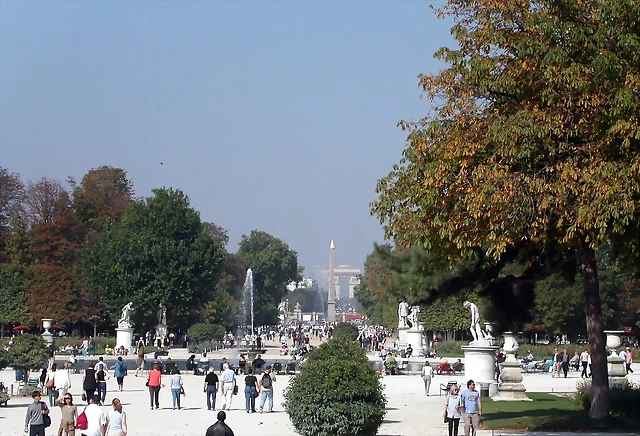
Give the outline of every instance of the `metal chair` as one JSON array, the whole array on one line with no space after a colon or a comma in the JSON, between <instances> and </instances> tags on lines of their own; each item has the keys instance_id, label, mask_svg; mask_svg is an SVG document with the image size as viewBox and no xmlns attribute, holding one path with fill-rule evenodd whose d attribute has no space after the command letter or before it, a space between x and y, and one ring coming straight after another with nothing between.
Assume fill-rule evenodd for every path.
<instances>
[{"instance_id":1,"label":"metal chair","mask_svg":"<svg viewBox=\"0 0 640 436\"><path fill-rule=\"evenodd\" d=\"M442 396L443 391L447 394L450 392L453 387L458 387L458 384L456 380L451 380L445 385L441 383L440 385L439 396Z\"/></svg>"}]
</instances>

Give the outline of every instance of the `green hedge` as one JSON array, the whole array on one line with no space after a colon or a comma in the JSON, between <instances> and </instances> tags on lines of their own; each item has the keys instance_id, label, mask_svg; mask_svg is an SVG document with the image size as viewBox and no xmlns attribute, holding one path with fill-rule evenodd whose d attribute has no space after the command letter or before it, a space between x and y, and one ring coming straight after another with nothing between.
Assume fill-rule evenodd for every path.
<instances>
[{"instance_id":1,"label":"green hedge","mask_svg":"<svg viewBox=\"0 0 640 436\"><path fill-rule=\"evenodd\" d=\"M221 326L216 324L201 323L197 323L188 328L187 335L191 341L196 342L218 341L222 340L226 332L225 328Z\"/></svg>"},{"instance_id":2,"label":"green hedge","mask_svg":"<svg viewBox=\"0 0 640 436\"><path fill-rule=\"evenodd\" d=\"M640 385L625 380L619 385L610 386L610 412L612 416L620 418L640 417ZM584 381L579 383L575 397L577 408L588 412L591 406L592 396L591 381Z\"/></svg>"},{"instance_id":3,"label":"green hedge","mask_svg":"<svg viewBox=\"0 0 640 436\"><path fill-rule=\"evenodd\" d=\"M343 337L331 339L309 354L306 361L302 364L300 373L292 377L284 395L284 406L297 432L304 436L374 436L384 420L386 403L379 377L370 364L363 349L353 340Z\"/></svg>"}]
</instances>

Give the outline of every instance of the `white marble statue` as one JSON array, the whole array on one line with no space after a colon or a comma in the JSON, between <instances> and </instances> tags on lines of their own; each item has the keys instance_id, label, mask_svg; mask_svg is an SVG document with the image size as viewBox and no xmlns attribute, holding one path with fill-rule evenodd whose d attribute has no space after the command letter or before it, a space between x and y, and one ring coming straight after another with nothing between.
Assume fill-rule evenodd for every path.
<instances>
[{"instance_id":1,"label":"white marble statue","mask_svg":"<svg viewBox=\"0 0 640 436\"><path fill-rule=\"evenodd\" d=\"M412 306L410 309L410 314L409 312L408 320L411 324L412 329L420 329L420 311L421 311L419 306Z\"/></svg>"},{"instance_id":2,"label":"white marble statue","mask_svg":"<svg viewBox=\"0 0 640 436\"><path fill-rule=\"evenodd\" d=\"M301 311L301 306L299 302L297 302L295 306L295 311Z\"/></svg>"},{"instance_id":3,"label":"white marble statue","mask_svg":"<svg viewBox=\"0 0 640 436\"><path fill-rule=\"evenodd\" d=\"M286 311L287 302L285 301L281 301L278 306L278 312L281 313L285 313Z\"/></svg>"},{"instance_id":4,"label":"white marble statue","mask_svg":"<svg viewBox=\"0 0 640 436\"><path fill-rule=\"evenodd\" d=\"M470 330L473 338L473 342L478 343L483 341L487 339L487 335L483 332L480 326L480 313L478 308L475 304L468 301L463 302L463 306L470 311L471 315L471 321Z\"/></svg>"},{"instance_id":5,"label":"white marble statue","mask_svg":"<svg viewBox=\"0 0 640 436\"><path fill-rule=\"evenodd\" d=\"M122 308L121 318L119 319L118 323L118 327L121 328L130 328L131 324L130 317L132 309L132 302L130 302Z\"/></svg>"},{"instance_id":6,"label":"white marble statue","mask_svg":"<svg viewBox=\"0 0 640 436\"><path fill-rule=\"evenodd\" d=\"M403 301L399 303L398 313L399 319L399 325L398 323L399 328L404 327L408 327L409 305L404 301Z\"/></svg>"}]
</instances>

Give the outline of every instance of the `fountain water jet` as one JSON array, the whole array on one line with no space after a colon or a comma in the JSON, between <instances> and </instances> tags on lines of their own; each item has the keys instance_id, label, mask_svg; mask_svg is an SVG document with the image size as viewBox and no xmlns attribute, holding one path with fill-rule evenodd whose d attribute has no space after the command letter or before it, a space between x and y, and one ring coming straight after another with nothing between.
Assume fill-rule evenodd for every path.
<instances>
[{"instance_id":1,"label":"fountain water jet","mask_svg":"<svg viewBox=\"0 0 640 436\"><path fill-rule=\"evenodd\" d=\"M253 274L251 269L248 269L246 275L245 282L243 288L243 302L240 316L241 318L239 323L240 327L239 331L246 330L250 328L250 334L251 342L248 346L248 349L238 350L242 353L247 353L248 360L251 361L258 354L266 353L266 350L256 349L253 342L254 334L254 297ZM247 323L247 318L250 314L250 326ZM249 310L247 310L247 306L249 306Z\"/></svg>"}]
</instances>

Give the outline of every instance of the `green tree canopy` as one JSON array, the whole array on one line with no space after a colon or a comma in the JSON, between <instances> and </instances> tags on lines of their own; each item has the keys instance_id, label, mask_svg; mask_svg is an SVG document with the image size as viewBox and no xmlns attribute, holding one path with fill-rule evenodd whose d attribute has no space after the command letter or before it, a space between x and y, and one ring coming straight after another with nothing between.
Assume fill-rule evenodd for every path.
<instances>
[{"instance_id":1,"label":"green tree canopy","mask_svg":"<svg viewBox=\"0 0 640 436\"><path fill-rule=\"evenodd\" d=\"M24 276L22 268L18 266L13 266L6 264L0 264L0 324L27 323L30 319L25 302L25 298L23 286Z\"/></svg>"},{"instance_id":2,"label":"green tree canopy","mask_svg":"<svg viewBox=\"0 0 640 436\"><path fill-rule=\"evenodd\" d=\"M405 246L420 244L437 253L443 260L457 260L483 248L489 263L513 259L514 253L529 259L521 276L511 279L508 287L515 290L543 265L553 265L564 259L577 266L582 278L593 371L591 418L605 418L609 409L607 369L595 247L611 241L630 257L639 258L640 178L639 89L640 79L640 3L634 0L568 1L544 1L449 0L439 13L456 21L451 30L459 48L441 48L435 56L450 66L435 75L420 75L420 84L434 107L429 116L414 123L402 123L410 132L403 160L378 185L379 198L371 208L385 225L386 234Z\"/></svg>"},{"instance_id":3,"label":"green tree canopy","mask_svg":"<svg viewBox=\"0 0 640 436\"><path fill-rule=\"evenodd\" d=\"M278 320L277 306L287 292L286 285L293 280L299 281L298 273L297 252L293 250L283 241L265 232L254 230L248 235L243 235L239 245L238 255L247 267L252 269L254 278L254 311L256 324L277 324Z\"/></svg>"},{"instance_id":4,"label":"green tree canopy","mask_svg":"<svg viewBox=\"0 0 640 436\"><path fill-rule=\"evenodd\" d=\"M133 302L132 320L138 324L149 326L155 325L158 304L166 305L169 326L184 329L200 318L204 305L212 299L223 259L223 249L204 231L198 212L191 207L188 198L180 190L164 189L154 189L154 196L131 204L126 210L120 222L109 222L97 241L86 246L81 253L80 272L89 288L93 290L110 312L112 321L117 321L123 306L129 302Z\"/></svg>"},{"instance_id":5,"label":"green tree canopy","mask_svg":"<svg viewBox=\"0 0 640 436\"><path fill-rule=\"evenodd\" d=\"M45 343L41 336L32 334L22 334L16 336L14 343L7 354L8 366L17 369L21 369L27 371L32 370L39 370L45 365L48 360L48 351Z\"/></svg>"}]
</instances>

